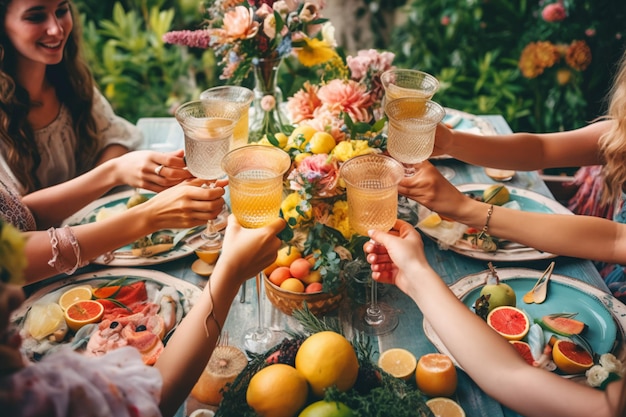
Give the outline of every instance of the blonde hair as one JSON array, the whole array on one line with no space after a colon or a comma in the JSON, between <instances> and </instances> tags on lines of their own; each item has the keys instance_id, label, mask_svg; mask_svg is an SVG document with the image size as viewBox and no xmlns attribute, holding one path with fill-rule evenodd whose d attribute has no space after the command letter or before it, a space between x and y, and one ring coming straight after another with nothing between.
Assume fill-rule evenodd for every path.
<instances>
[{"instance_id":1,"label":"blonde hair","mask_svg":"<svg viewBox=\"0 0 626 417\"><path fill-rule=\"evenodd\" d=\"M604 176L604 180L602 198L602 203L614 203L620 196L623 188L626 183L626 50L619 63L619 70L616 75L609 94L610 100L608 112L606 119L614 121L610 126L609 130L602 135L599 140L600 154L604 162L603 172Z\"/></svg>"}]
</instances>

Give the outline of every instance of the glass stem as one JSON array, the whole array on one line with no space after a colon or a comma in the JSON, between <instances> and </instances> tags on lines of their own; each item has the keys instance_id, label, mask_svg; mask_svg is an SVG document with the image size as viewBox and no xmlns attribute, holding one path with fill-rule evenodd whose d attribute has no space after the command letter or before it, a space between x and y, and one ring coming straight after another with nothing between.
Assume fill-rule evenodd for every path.
<instances>
[{"instance_id":1,"label":"glass stem","mask_svg":"<svg viewBox=\"0 0 626 417\"><path fill-rule=\"evenodd\" d=\"M370 306L368 309L368 313L370 316L374 316L378 317L380 314L380 309L378 305L377 294L377 283L376 281L372 279L371 282L371 289Z\"/></svg>"},{"instance_id":2,"label":"glass stem","mask_svg":"<svg viewBox=\"0 0 626 417\"><path fill-rule=\"evenodd\" d=\"M264 309L262 305L262 298L263 300L262 293L263 289L262 284L262 276L263 272L260 272L255 276L257 292L257 296L258 318L257 329L259 333L262 333L264 320Z\"/></svg>"}]
</instances>

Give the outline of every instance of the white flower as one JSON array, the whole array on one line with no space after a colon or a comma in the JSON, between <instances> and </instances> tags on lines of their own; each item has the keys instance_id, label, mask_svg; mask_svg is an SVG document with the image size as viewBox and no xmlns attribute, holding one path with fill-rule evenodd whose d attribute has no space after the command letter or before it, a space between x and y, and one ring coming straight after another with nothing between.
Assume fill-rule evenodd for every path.
<instances>
[{"instance_id":1,"label":"white flower","mask_svg":"<svg viewBox=\"0 0 626 417\"><path fill-rule=\"evenodd\" d=\"M587 384L592 387L600 387L604 381L609 377L609 371L601 365L595 365L588 369L585 374L587 378Z\"/></svg>"},{"instance_id":2,"label":"white flower","mask_svg":"<svg viewBox=\"0 0 626 417\"><path fill-rule=\"evenodd\" d=\"M323 39L324 43L325 42L334 48L337 47L337 43L335 37L335 29L331 22L327 22L323 24L321 31Z\"/></svg>"},{"instance_id":3,"label":"white flower","mask_svg":"<svg viewBox=\"0 0 626 417\"><path fill-rule=\"evenodd\" d=\"M615 373L622 378L624 369L623 365L614 355L609 353L601 354L599 361L600 365L606 369L610 373Z\"/></svg>"}]
</instances>

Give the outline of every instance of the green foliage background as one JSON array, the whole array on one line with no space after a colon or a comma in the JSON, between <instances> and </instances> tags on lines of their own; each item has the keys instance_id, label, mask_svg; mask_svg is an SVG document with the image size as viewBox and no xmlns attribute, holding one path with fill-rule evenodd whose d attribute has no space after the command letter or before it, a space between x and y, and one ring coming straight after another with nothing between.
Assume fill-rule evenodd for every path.
<instances>
[{"instance_id":1,"label":"green foliage background","mask_svg":"<svg viewBox=\"0 0 626 417\"><path fill-rule=\"evenodd\" d=\"M622 0L563 0L569 16L562 22L548 24L540 16L542 8L554 0L410 0L403 6L403 0L364 0L370 10L396 10L404 21L392 33L391 42L385 45L380 14L374 13L371 23L372 31L378 35L374 46L396 53L395 66L420 69L434 75L441 81L441 87L434 99L443 105L476 114L502 114L514 131L551 132L579 127L606 111L605 97L618 60L625 48L626 12ZM83 21L86 54L97 81L118 113L134 122L140 117L171 115L170 109L198 95L203 89L225 82L217 78L218 70L212 52L162 44L161 35L169 30L196 29L202 24L202 0L121 0L114 2L95 0L75 0ZM589 68L574 75L569 83L561 86L555 81L556 67L534 79L524 79L517 67L521 51L529 42L543 40L569 44L574 39L584 39L591 47L593 59ZM282 71L280 81L286 98L294 93L307 78L320 79L315 73L305 71L293 61L287 61ZM592 37L584 33L589 29L596 31ZM251 79L245 84L251 88Z\"/></svg>"}]
</instances>

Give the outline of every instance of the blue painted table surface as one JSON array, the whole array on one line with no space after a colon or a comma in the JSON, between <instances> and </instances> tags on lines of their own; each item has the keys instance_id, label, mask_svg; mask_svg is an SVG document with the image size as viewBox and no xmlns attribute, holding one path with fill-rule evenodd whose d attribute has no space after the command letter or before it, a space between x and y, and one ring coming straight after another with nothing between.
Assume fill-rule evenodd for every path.
<instances>
[{"instance_id":1,"label":"blue painted table surface","mask_svg":"<svg viewBox=\"0 0 626 417\"><path fill-rule=\"evenodd\" d=\"M391 304L398 312L400 318L398 327L390 334L377 337L373 344L376 350L375 359L379 352L395 347L401 347L409 350L417 357L437 350L424 334L422 314L413 302L405 295L394 287L381 288L380 300ZM428 260L445 282L449 285L464 277L487 269L487 262L466 257L453 252L440 250L431 239L424 237L425 249ZM486 395L464 372L459 371L459 383L454 399L460 403L468 417L492 417L517 415ZM243 332L256 324L257 306L254 279L250 279L245 286L245 302L240 302L239 296L235 299L224 327L230 344L242 346ZM173 118L139 119L138 125L144 133L146 148L169 150L183 147L182 132ZM591 261L562 257L557 257L554 273L573 277L607 291L605 285ZM468 183L494 183L481 168L452 159L434 160L435 165L443 165L454 169L455 175L450 181L457 185ZM207 280L191 271L191 265L197 258L193 255L177 260L144 268L159 270L203 287ZM273 307L266 299L262 304L267 325L278 333L287 330L300 330L298 322ZM527 189L552 197L547 187L538 174L534 172L518 172L508 184L515 187ZM494 263L498 267L523 267L543 271L552 260ZM330 315L340 318L347 336L351 335L351 307L346 302ZM492 125L498 133L511 133L510 128L501 116L480 116ZM182 416L198 406L189 403L185 414L182 407L177 415Z\"/></svg>"}]
</instances>

